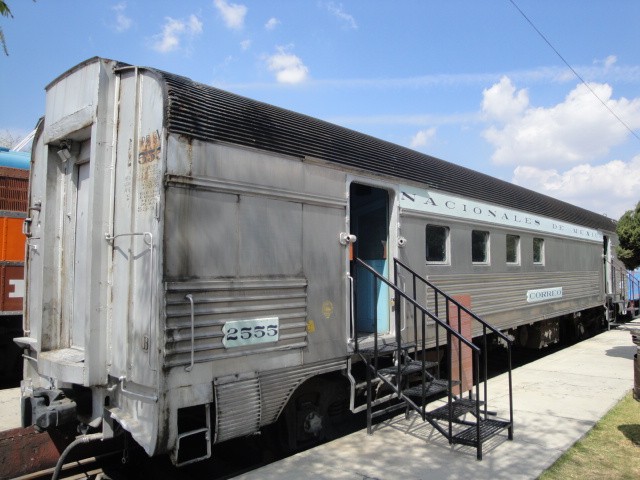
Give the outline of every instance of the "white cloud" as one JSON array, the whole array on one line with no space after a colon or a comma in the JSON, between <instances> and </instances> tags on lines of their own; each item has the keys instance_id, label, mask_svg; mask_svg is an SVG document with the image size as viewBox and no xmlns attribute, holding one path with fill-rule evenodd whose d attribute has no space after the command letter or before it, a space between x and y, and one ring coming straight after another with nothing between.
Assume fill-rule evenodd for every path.
<instances>
[{"instance_id":1,"label":"white cloud","mask_svg":"<svg viewBox=\"0 0 640 480\"><path fill-rule=\"evenodd\" d=\"M605 214L614 219L618 219L626 210L633 209L638 200L637 193L640 189L640 154L627 161L616 160L597 166L586 164L577 165L565 171L559 171L555 169L542 169L531 166L520 166L515 169L512 181L516 184L568 202L598 213Z\"/></svg>"},{"instance_id":2,"label":"white cloud","mask_svg":"<svg viewBox=\"0 0 640 480\"><path fill-rule=\"evenodd\" d=\"M154 37L152 48L157 51L162 53L166 53L179 49L182 38L186 36L191 37L202 33L202 23L197 16L192 14L185 20L174 19L170 17L166 17L162 33Z\"/></svg>"},{"instance_id":3,"label":"white cloud","mask_svg":"<svg viewBox=\"0 0 640 480\"><path fill-rule=\"evenodd\" d=\"M220 13L227 27L231 29L238 30L243 28L244 24L244 20L247 13L248 9L245 5L230 3L225 0L214 0L214 4Z\"/></svg>"},{"instance_id":4,"label":"white cloud","mask_svg":"<svg viewBox=\"0 0 640 480\"><path fill-rule=\"evenodd\" d=\"M494 119L502 122L510 120L519 115L525 110L529 103L528 93L524 88L517 92L510 79L503 76L500 81L488 89L483 90L482 112L486 115L488 119Z\"/></svg>"},{"instance_id":5,"label":"white cloud","mask_svg":"<svg viewBox=\"0 0 640 480\"><path fill-rule=\"evenodd\" d=\"M429 145L435 137L436 129L434 127L427 129L418 131L412 138L409 146L413 149L417 149L425 147Z\"/></svg>"},{"instance_id":6,"label":"white cloud","mask_svg":"<svg viewBox=\"0 0 640 480\"><path fill-rule=\"evenodd\" d=\"M604 61L604 65L606 69L608 69L614 65L616 62L617 64L617 57L614 55L609 55Z\"/></svg>"},{"instance_id":7,"label":"white cloud","mask_svg":"<svg viewBox=\"0 0 640 480\"><path fill-rule=\"evenodd\" d=\"M245 51L249 49L251 45L251 40L249 39L247 39L242 41L241 40L240 45L242 50Z\"/></svg>"},{"instance_id":8,"label":"white cloud","mask_svg":"<svg viewBox=\"0 0 640 480\"><path fill-rule=\"evenodd\" d=\"M115 28L117 32L123 32L129 29L132 25L132 19L125 14L126 6L126 2L121 2L111 7L116 13L116 21Z\"/></svg>"},{"instance_id":9,"label":"white cloud","mask_svg":"<svg viewBox=\"0 0 640 480\"><path fill-rule=\"evenodd\" d=\"M277 18L273 17L266 22L265 27L266 30L274 30L280 23L280 22Z\"/></svg>"},{"instance_id":10,"label":"white cloud","mask_svg":"<svg viewBox=\"0 0 640 480\"><path fill-rule=\"evenodd\" d=\"M328 2L322 5L333 15L341 21L345 28L352 29L357 29L358 26L353 16L344 11L344 8L342 4L336 4L333 2Z\"/></svg>"},{"instance_id":11,"label":"white cloud","mask_svg":"<svg viewBox=\"0 0 640 480\"><path fill-rule=\"evenodd\" d=\"M611 148L625 141L629 132L602 103L603 102L633 129L640 127L640 98L629 100L622 98L618 100L612 99L612 89L608 84L589 84L598 98L583 83L576 86L567 96L563 102L549 108L530 106L526 92L521 89L517 94L509 79L502 78L499 83L484 91L482 107L487 119L501 120L499 124L490 125L483 133L484 137L495 149L492 159L497 165L532 165L538 167L556 166L560 164L573 164L593 160L607 154Z\"/></svg>"},{"instance_id":12,"label":"white cloud","mask_svg":"<svg viewBox=\"0 0 640 480\"><path fill-rule=\"evenodd\" d=\"M274 72L279 83L294 84L301 83L308 79L308 75L309 71L300 58L293 54L289 53L285 47L277 47L278 52L266 58L267 66L270 71Z\"/></svg>"}]
</instances>

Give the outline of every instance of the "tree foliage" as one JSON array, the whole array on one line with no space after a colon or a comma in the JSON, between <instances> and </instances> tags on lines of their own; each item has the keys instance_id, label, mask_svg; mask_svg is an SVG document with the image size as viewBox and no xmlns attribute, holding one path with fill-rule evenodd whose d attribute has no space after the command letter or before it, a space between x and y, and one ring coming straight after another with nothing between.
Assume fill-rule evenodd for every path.
<instances>
[{"instance_id":1,"label":"tree foliage","mask_svg":"<svg viewBox=\"0 0 640 480\"><path fill-rule=\"evenodd\" d=\"M5 1L0 0L0 15L7 17L14 18L8 6ZM5 54L8 56L8 52L4 35L2 28L0 26L0 44L1 44Z\"/></svg>"},{"instance_id":2,"label":"tree foliage","mask_svg":"<svg viewBox=\"0 0 640 480\"><path fill-rule=\"evenodd\" d=\"M639 201L634 210L629 210L625 212L619 220L616 229L619 240L619 245L617 248L617 253L618 259L622 261L628 270L633 270L640 266L640 203Z\"/></svg>"}]
</instances>

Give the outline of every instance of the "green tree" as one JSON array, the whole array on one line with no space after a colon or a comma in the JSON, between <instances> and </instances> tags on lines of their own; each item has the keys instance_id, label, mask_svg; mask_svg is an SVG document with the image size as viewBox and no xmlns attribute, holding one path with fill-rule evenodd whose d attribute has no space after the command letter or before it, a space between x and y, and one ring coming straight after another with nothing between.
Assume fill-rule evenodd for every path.
<instances>
[{"instance_id":1,"label":"green tree","mask_svg":"<svg viewBox=\"0 0 640 480\"><path fill-rule=\"evenodd\" d=\"M0 15L7 17L14 18L8 6L5 1L0 0ZM2 28L0 26L0 44L1 44L5 54L8 56L8 52L4 35Z\"/></svg>"},{"instance_id":2,"label":"green tree","mask_svg":"<svg viewBox=\"0 0 640 480\"><path fill-rule=\"evenodd\" d=\"M628 270L633 270L640 266L640 203L639 201L634 210L628 210L622 215L618 222L616 230L619 240L619 245L617 248L617 256L625 265Z\"/></svg>"}]
</instances>

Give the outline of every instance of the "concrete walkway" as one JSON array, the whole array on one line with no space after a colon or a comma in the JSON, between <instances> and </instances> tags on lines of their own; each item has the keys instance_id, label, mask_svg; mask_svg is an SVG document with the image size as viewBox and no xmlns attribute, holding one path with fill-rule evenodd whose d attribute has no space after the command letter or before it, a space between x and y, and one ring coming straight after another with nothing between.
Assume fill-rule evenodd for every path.
<instances>
[{"instance_id":1,"label":"concrete walkway","mask_svg":"<svg viewBox=\"0 0 640 480\"><path fill-rule=\"evenodd\" d=\"M0 389L0 431L3 431L21 427L20 408L20 388L12 388L10 389Z\"/></svg>"},{"instance_id":2,"label":"concrete walkway","mask_svg":"<svg viewBox=\"0 0 640 480\"><path fill-rule=\"evenodd\" d=\"M514 441L507 441L506 432L485 443L483 461L477 461L475 449L463 446L451 446L437 431L414 415L407 420L402 415L377 425L372 436L361 431L240 476L239 479L342 479L347 480L380 479L430 479L535 479L579 439L633 387L633 355L637 351L628 331L620 329L607 332L517 369L513 373L514 417ZM497 410L498 417L508 418L508 397L499 393L508 391L506 374L489 381L489 410Z\"/></svg>"}]
</instances>

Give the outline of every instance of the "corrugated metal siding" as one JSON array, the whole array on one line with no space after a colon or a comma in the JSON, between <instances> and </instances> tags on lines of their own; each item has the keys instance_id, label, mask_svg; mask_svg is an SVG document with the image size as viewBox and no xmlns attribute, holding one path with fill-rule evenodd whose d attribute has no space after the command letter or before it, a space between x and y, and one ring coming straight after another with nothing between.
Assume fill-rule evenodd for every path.
<instances>
[{"instance_id":1,"label":"corrugated metal siding","mask_svg":"<svg viewBox=\"0 0 640 480\"><path fill-rule=\"evenodd\" d=\"M167 284L166 304L165 351L165 366L189 365L191 350L191 325L189 301L185 299L185 294L192 294L195 306L194 336L195 340L195 362L202 362L224 358L236 357L277 350L286 350L305 347L307 343L307 333L306 328L307 306L306 282L305 278L291 278L270 280L252 279L239 279L231 281L201 281L173 282ZM280 333L278 342L260 344L226 349L222 342L222 327L228 321L278 316L280 323Z\"/></svg>"},{"instance_id":2,"label":"corrugated metal siding","mask_svg":"<svg viewBox=\"0 0 640 480\"><path fill-rule=\"evenodd\" d=\"M216 405L216 418L215 443L242 436L249 435L258 431L260 426L261 401L259 383L257 377L226 383L215 383Z\"/></svg>"},{"instance_id":3,"label":"corrugated metal siding","mask_svg":"<svg viewBox=\"0 0 640 480\"><path fill-rule=\"evenodd\" d=\"M546 304L585 300L588 304L584 308L591 306L592 299L600 297L600 273L596 271L589 272L563 272L561 276L556 272L550 272L526 274L485 274L463 275L430 275L429 279L441 289L451 295L460 294L469 294L472 299L472 311L482 316L507 311L512 311L516 317L519 309L542 306ZM548 288L563 287L563 298L547 302L527 303L526 294L528 290ZM434 305L433 295L428 300L428 305Z\"/></svg>"},{"instance_id":4,"label":"corrugated metal siding","mask_svg":"<svg viewBox=\"0 0 640 480\"><path fill-rule=\"evenodd\" d=\"M259 102L192 81L187 78L151 69L165 82L167 99L166 124L168 131L204 141L222 141L300 157L312 157L403 179L422 182L426 187L558 219L579 225L611 231L615 230L615 223L606 217L478 172L387 142L307 116Z\"/></svg>"}]
</instances>

